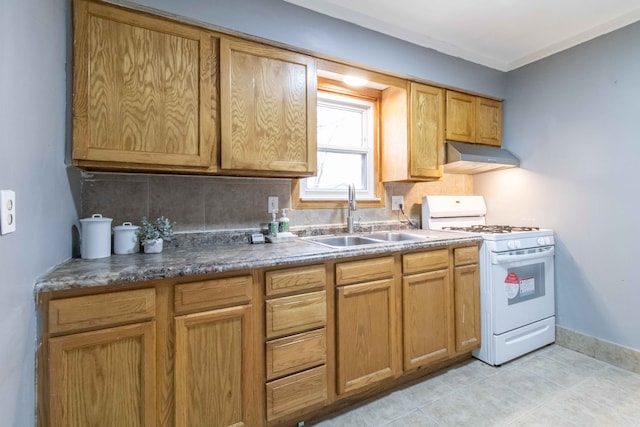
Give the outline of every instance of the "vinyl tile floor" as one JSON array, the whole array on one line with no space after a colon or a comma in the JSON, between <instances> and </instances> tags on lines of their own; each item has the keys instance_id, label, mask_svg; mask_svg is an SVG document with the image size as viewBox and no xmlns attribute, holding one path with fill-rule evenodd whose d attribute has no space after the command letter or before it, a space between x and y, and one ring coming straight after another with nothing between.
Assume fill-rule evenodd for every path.
<instances>
[{"instance_id":1,"label":"vinyl tile floor","mask_svg":"<svg viewBox=\"0 0 640 427\"><path fill-rule=\"evenodd\" d=\"M392 392L384 396L315 424L316 427L344 427L469 426L564 426L589 426L640 427L640 375L613 366L582 354L557 345L551 345L498 367L493 367L475 359L431 375L422 381Z\"/></svg>"}]
</instances>

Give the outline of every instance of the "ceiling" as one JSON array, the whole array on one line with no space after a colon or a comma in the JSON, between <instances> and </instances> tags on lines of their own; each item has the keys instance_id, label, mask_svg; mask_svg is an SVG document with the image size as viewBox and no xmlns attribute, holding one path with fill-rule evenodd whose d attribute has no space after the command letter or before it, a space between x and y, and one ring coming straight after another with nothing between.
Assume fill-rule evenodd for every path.
<instances>
[{"instance_id":1,"label":"ceiling","mask_svg":"<svg viewBox=\"0 0 640 427\"><path fill-rule=\"evenodd\" d=\"M640 0L391 0L284 0L297 5L447 54L503 71L509 71L640 20Z\"/></svg>"}]
</instances>

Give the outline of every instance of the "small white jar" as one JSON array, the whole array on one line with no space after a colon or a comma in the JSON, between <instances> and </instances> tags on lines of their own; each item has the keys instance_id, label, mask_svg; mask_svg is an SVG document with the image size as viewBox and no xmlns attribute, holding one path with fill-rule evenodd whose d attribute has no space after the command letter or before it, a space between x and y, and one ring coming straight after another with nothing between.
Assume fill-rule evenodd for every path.
<instances>
[{"instance_id":1,"label":"small white jar","mask_svg":"<svg viewBox=\"0 0 640 427\"><path fill-rule=\"evenodd\" d=\"M139 240L137 232L140 227L132 224L131 222L123 222L122 225L113 227L114 237L114 254L128 254L140 252L139 245Z\"/></svg>"},{"instance_id":2,"label":"small white jar","mask_svg":"<svg viewBox=\"0 0 640 427\"><path fill-rule=\"evenodd\" d=\"M111 256L111 225L112 219L104 217L100 214L94 214L89 218L80 219L81 227L81 257L84 259L95 259L107 257Z\"/></svg>"}]
</instances>

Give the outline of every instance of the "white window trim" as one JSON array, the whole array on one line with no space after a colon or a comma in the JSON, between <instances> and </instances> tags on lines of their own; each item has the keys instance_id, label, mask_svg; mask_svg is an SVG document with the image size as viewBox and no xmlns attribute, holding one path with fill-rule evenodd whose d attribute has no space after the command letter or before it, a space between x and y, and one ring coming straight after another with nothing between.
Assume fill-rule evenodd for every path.
<instances>
[{"instance_id":1,"label":"white window trim","mask_svg":"<svg viewBox=\"0 0 640 427\"><path fill-rule=\"evenodd\" d=\"M375 162L374 144L375 140L374 126L375 118L375 103L370 101L349 96L318 91L318 104L328 104L332 106L340 105L363 112L365 116L364 130L363 134L367 140L365 146L340 147L325 145L317 145L317 151L358 154L365 154L366 158L365 166L366 172L363 178L365 189L356 189L356 196L358 200L371 200L375 201L381 200L375 196L376 184L374 176ZM319 190L307 188L307 180L312 178L300 179L300 199L304 201L325 200L347 200L347 190L349 183L345 183L332 190L323 189Z\"/></svg>"}]
</instances>

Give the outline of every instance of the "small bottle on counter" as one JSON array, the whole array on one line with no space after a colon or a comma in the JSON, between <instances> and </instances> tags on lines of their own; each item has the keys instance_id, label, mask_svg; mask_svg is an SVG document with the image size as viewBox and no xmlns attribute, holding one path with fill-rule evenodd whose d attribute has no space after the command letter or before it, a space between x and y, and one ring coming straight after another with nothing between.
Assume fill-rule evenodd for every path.
<instances>
[{"instance_id":1,"label":"small bottle on counter","mask_svg":"<svg viewBox=\"0 0 640 427\"><path fill-rule=\"evenodd\" d=\"M269 236L276 237L278 233L279 225L279 223L276 218L277 210L278 209L276 209L271 212L272 214L272 218L270 222L268 224L268 232Z\"/></svg>"},{"instance_id":2,"label":"small bottle on counter","mask_svg":"<svg viewBox=\"0 0 640 427\"><path fill-rule=\"evenodd\" d=\"M284 232L289 232L290 227L289 226L290 219L286 216L286 212L287 208L283 208L282 211L282 215L279 219L279 232L283 233Z\"/></svg>"}]
</instances>

